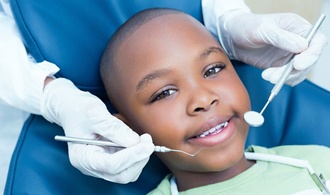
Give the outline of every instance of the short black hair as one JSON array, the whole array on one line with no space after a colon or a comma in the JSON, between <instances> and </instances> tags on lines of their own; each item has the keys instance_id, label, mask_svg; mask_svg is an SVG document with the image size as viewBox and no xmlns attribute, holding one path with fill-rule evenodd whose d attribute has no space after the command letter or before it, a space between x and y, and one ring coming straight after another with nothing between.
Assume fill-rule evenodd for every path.
<instances>
[{"instance_id":1,"label":"short black hair","mask_svg":"<svg viewBox=\"0 0 330 195\"><path fill-rule=\"evenodd\" d=\"M187 14L176 9L168 8L150 8L137 13L130 18L122 25L121 25L113 35L107 45L102 57L100 67L100 71L101 77L109 98L111 102L116 98L117 93L116 84L122 75L118 75L116 72L116 55L118 50L121 45L126 39L143 25L156 18L161 16L173 14ZM112 102L117 108L116 102Z\"/></svg>"}]
</instances>

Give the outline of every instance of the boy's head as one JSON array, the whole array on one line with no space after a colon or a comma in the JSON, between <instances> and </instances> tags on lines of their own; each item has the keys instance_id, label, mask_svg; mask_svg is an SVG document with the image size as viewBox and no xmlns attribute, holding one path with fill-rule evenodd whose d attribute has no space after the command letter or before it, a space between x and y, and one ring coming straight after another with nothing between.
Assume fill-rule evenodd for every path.
<instances>
[{"instance_id":1,"label":"boy's head","mask_svg":"<svg viewBox=\"0 0 330 195\"><path fill-rule=\"evenodd\" d=\"M101 75L110 100L119 112L120 118L139 134L148 133L152 136L155 145L163 145L170 148L183 150L192 153L203 147L203 150L193 158L179 153L161 153L157 154L176 176L180 187L180 181L186 180L197 175L201 178L211 174L215 174L225 179L241 172L246 164L244 153L245 142L248 131L248 127L243 118L244 113L250 109L249 97L246 90L236 73L230 61L219 44L201 23L185 13L169 9L154 9L143 11L134 16L119 29L111 39L102 59L101 66ZM193 182L199 180L195 177Z\"/></svg>"}]
</instances>

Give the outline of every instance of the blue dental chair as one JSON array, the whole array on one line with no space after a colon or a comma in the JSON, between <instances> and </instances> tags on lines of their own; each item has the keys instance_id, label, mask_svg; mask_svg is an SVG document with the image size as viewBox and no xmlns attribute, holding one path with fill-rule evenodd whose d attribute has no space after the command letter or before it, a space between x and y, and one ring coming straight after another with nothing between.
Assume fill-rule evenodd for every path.
<instances>
[{"instance_id":1,"label":"blue dental chair","mask_svg":"<svg viewBox=\"0 0 330 195\"><path fill-rule=\"evenodd\" d=\"M56 76L68 78L73 81L80 89L89 91L105 101L110 111L114 111L107 99L99 74L99 69L100 58L109 39L116 29L127 19L138 11L151 7L172 7L186 12L203 22L200 0L178 0L174 1L164 0L68 0L10 0L13 13L22 35L28 51L39 61L48 60L58 65L62 69ZM123 185L84 175L71 165L68 158L66 143L54 141L54 135L63 135L62 128L47 121L41 116L31 115L24 125L11 161L11 165L7 179L5 194L128 194L145 194L156 186L165 175L169 172L156 156L152 156L149 162L136 182ZM259 145L269 147L281 145L306 144L317 144L330 147L330 93L316 86L307 80L293 88L285 86L264 113L265 121L264 125L258 128L251 128L246 145ZM237 71L247 88L251 98L253 110L260 111L266 102L272 86L261 78L261 70L246 65L237 61L232 61Z\"/></svg>"}]
</instances>

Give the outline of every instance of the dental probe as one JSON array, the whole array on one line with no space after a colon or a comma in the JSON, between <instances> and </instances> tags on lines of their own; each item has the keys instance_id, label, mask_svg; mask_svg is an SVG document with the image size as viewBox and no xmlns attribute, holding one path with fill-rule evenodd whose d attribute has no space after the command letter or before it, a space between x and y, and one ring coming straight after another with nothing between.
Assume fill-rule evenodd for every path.
<instances>
[{"instance_id":1,"label":"dental probe","mask_svg":"<svg viewBox=\"0 0 330 195\"><path fill-rule=\"evenodd\" d=\"M56 135L54 139L58 141L68 142L72 142L81 144L85 144L101 146L106 146L120 148L126 148L110 141L95 140L89 139L80 138L63 136ZM165 153L170 152L179 152L193 157L194 156L198 154L202 149L201 147L199 150L192 154L181 150L171 149L164 146L155 146L155 147L154 151L157 152Z\"/></svg>"},{"instance_id":2,"label":"dental probe","mask_svg":"<svg viewBox=\"0 0 330 195\"><path fill-rule=\"evenodd\" d=\"M294 59L292 59L287 65L287 66L283 72L279 79L271 91L270 95L265 105L261 111L260 112L260 113L253 111L249 111L244 114L244 118L245 120L250 126L257 127L261 126L264 122L264 118L262 115L265 110L269 104L279 92L288 78L293 69L293 65ZM325 18L325 14L321 14L323 15L320 15L310 31L309 31L308 35L306 39L309 45L314 36Z\"/></svg>"}]
</instances>

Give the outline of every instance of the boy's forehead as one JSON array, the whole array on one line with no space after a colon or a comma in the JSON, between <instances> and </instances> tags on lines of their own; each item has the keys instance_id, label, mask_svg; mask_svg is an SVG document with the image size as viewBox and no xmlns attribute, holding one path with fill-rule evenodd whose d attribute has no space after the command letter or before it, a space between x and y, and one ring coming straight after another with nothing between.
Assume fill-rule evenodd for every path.
<instances>
[{"instance_id":1,"label":"boy's forehead","mask_svg":"<svg viewBox=\"0 0 330 195\"><path fill-rule=\"evenodd\" d=\"M157 39L164 39L164 34L167 38L172 34L171 41L172 41L184 34L187 38L193 36L199 37L201 39L209 38L213 39L213 37L201 23L192 17L186 14L169 14L165 15L159 16L147 22L142 25L128 37L126 41L121 45L124 47L130 45L139 44L139 46L142 46L148 42L152 40L157 42ZM199 34L202 33L203 35Z\"/></svg>"},{"instance_id":2,"label":"boy's forehead","mask_svg":"<svg viewBox=\"0 0 330 195\"><path fill-rule=\"evenodd\" d=\"M170 27L183 27L185 26L196 27L202 24L199 23L199 22L192 17L186 14L170 14L166 15L163 15L155 18L149 21L141 26L140 29L145 30L151 30L155 29L156 30L158 29L162 31L163 30ZM182 30L184 29L182 28L181 28Z\"/></svg>"},{"instance_id":3,"label":"boy's forehead","mask_svg":"<svg viewBox=\"0 0 330 195\"><path fill-rule=\"evenodd\" d=\"M134 60L139 59L143 61L151 62L151 58L158 59L155 57L172 57L173 55L169 56L170 53L178 48L186 49L190 47L205 47L205 48L216 45L218 45L218 43L207 29L198 21L192 17L186 14L169 14L167 15L159 16L145 23L130 35L118 48L117 57L118 62L122 62L119 66L126 64L125 66L132 63L134 64Z\"/></svg>"}]
</instances>

